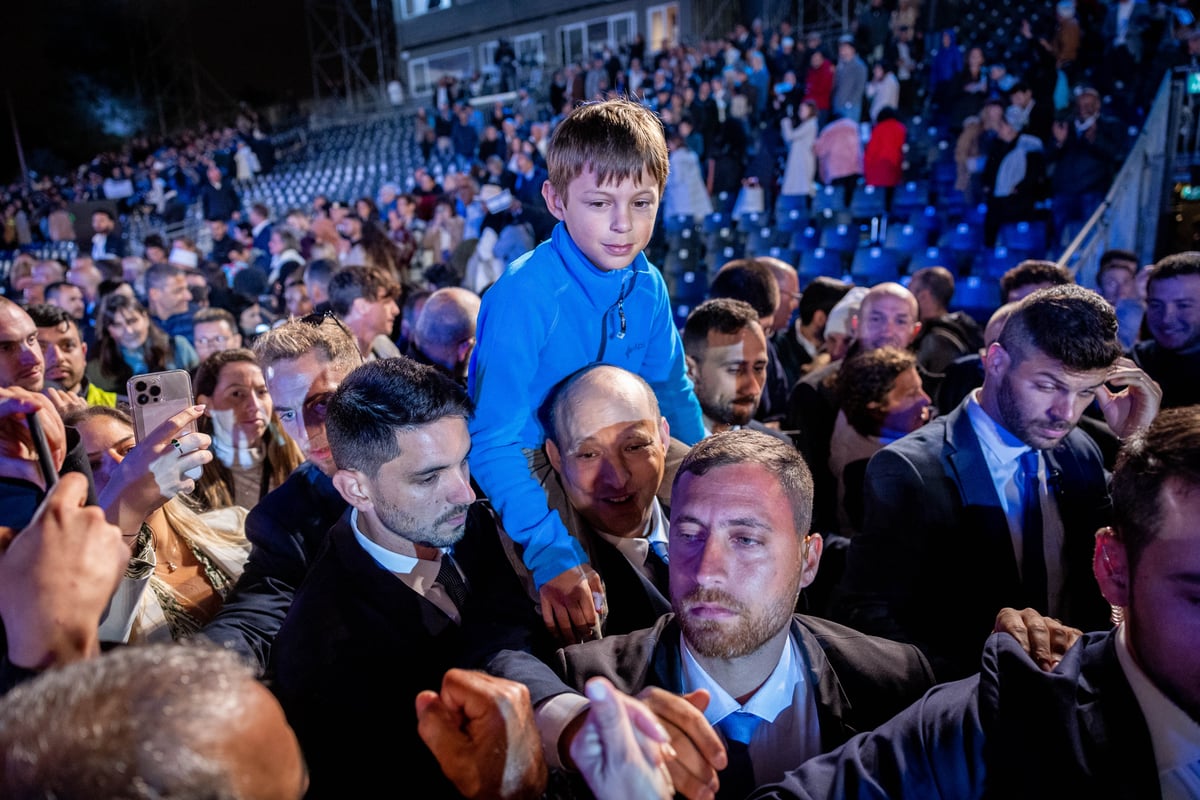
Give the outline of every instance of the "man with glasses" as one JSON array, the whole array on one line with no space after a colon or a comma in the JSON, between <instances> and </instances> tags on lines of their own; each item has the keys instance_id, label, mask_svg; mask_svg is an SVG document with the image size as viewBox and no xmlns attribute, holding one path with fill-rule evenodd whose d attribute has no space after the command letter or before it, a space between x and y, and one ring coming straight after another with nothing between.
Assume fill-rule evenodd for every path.
<instances>
[{"instance_id":1,"label":"man with glasses","mask_svg":"<svg viewBox=\"0 0 1200 800\"><path fill-rule=\"evenodd\" d=\"M214 353L242 347L242 338L232 313L222 308L210 307L198 311L193 318L193 342L201 363Z\"/></svg>"}]
</instances>

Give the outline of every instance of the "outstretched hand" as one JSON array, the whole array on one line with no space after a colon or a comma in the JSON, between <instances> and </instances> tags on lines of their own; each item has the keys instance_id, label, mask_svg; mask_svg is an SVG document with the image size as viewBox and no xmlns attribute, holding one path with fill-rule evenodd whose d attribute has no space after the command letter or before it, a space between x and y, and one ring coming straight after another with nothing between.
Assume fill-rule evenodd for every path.
<instances>
[{"instance_id":1,"label":"outstretched hand","mask_svg":"<svg viewBox=\"0 0 1200 800\"><path fill-rule=\"evenodd\" d=\"M645 704L620 692L604 677L594 677L588 681L584 691L591 702L584 723L570 744L571 758L598 800L625 800L629 798L659 798L667 800L675 795L667 761L676 754L670 744L670 735Z\"/></svg>"},{"instance_id":2,"label":"outstretched hand","mask_svg":"<svg viewBox=\"0 0 1200 800\"><path fill-rule=\"evenodd\" d=\"M185 409L162 423L132 448L114 470L108 482L100 492L98 500L112 523L118 525L127 536L135 536L146 517L176 495L193 491L195 481L184 473L199 469L213 458L209 448L212 437L198 432L183 433L203 414L204 406L198 405Z\"/></svg>"},{"instance_id":3,"label":"outstretched hand","mask_svg":"<svg viewBox=\"0 0 1200 800\"><path fill-rule=\"evenodd\" d=\"M548 773L527 687L522 684L476 671L452 669L445 673L440 693L429 690L421 691L416 698L418 733L437 759L444 773L464 797L509 800L539 797L546 788Z\"/></svg>"},{"instance_id":4,"label":"outstretched hand","mask_svg":"<svg viewBox=\"0 0 1200 800\"><path fill-rule=\"evenodd\" d=\"M130 558L119 529L107 523L102 510L96 506L85 506L89 488L87 476L70 471L52 487L29 525L19 532L0 526L0 613L7 638L9 659L13 664L30 669L44 669L99 654L98 626Z\"/></svg>"}]
</instances>

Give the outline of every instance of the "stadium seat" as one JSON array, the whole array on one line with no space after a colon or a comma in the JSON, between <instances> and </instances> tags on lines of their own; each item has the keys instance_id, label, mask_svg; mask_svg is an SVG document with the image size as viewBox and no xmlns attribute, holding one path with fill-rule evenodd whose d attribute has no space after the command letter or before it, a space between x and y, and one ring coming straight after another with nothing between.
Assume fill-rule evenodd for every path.
<instances>
[{"instance_id":1,"label":"stadium seat","mask_svg":"<svg viewBox=\"0 0 1200 800\"><path fill-rule=\"evenodd\" d=\"M869 286L884 281L893 281L899 279L900 259L894 251L877 246L860 247L855 251L850 269L850 274L855 283Z\"/></svg>"},{"instance_id":2,"label":"stadium seat","mask_svg":"<svg viewBox=\"0 0 1200 800\"><path fill-rule=\"evenodd\" d=\"M802 286L814 278L820 276L842 279L844 275L844 262L842 254L837 252L818 247L813 250L801 253L797 272Z\"/></svg>"},{"instance_id":3,"label":"stadium seat","mask_svg":"<svg viewBox=\"0 0 1200 800\"><path fill-rule=\"evenodd\" d=\"M865 220L884 216L886 212L885 193L883 189L868 185L857 186L851 202L851 216L856 220Z\"/></svg>"},{"instance_id":4,"label":"stadium seat","mask_svg":"<svg viewBox=\"0 0 1200 800\"><path fill-rule=\"evenodd\" d=\"M856 250L859 244L860 234L858 227L845 224L825 227L821 233L820 246L826 249L848 254Z\"/></svg>"}]
</instances>

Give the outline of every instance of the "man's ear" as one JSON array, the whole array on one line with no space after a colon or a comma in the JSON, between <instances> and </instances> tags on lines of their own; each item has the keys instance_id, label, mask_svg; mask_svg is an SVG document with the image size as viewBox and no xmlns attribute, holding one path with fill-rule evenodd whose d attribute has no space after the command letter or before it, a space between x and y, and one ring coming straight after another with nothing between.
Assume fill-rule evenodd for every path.
<instances>
[{"instance_id":1,"label":"man's ear","mask_svg":"<svg viewBox=\"0 0 1200 800\"><path fill-rule=\"evenodd\" d=\"M545 441L545 448L548 460L555 471L561 474L562 471L561 466L562 463L561 454L556 444L548 438Z\"/></svg>"},{"instance_id":2,"label":"man's ear","mask_svg":"<svg viewBox=\"0 0 1200 800\"><path fill-rule=\"evenodd\" d=\"M547 208L556 219L562 221L565 216L565 201L550 181L546 179L542 186L541 192L546 204Z\"/></svg>"},{"instance_id":3,"label":"man's ear","mask_svg":"<svg viewBox=\"0 0 1200 800\"><path fill-rule=\"evenodd\" d=\"M352 302L347 314L343 319L343 322L356 318L364 312L364 307L367 302L365 298L357 297Z\"/></svg>"},{"instance_id":4,"label":"man's ear","mask_svg":"<svg viewBox=\"0 0 1200 800\"><path fill-rule=\"evenodd\" d=\"M1095 546L1093 560L1093 571L1102 594L1110 605L1124 607L1128 605L1129 595L1129 565L1125 545L1116 535L1111 527L1105 527L1097 531L1095 538Z\"/></svg>"},{"instance_id":5,"label":"man's ear","mask_svg":"<svg viewBox=\"0 0 1200 800\"><path fill-rule=\"evenodd\" d=\"M698 369L698 365L696 359L689 355L685 355L685 364L687 376L694 382L695 382Z\"/></svg>"},{"instance_id":6,"label":"man's ear","mask_svg":"<svg viewBox=\"0 0 1200 800\"><path fill-rule=\"evenodd\" d=\"M983 359L985 370L985 375L992 376L997 380L1002 379L1010 364L1012 359L1003 346L996 342L988 347Z\"/></svg>"},{"instance_id":7,"label":"man's ear","mask_svg":"<svg viewBox=\"0 0 1200 800\"><path fill-rule=\"evenodd\" d=\"M669 447L670 435L670 428L669 423L665 416L660 418L660 434L664 449Z\"/></svg>"},{"instance_id":8,"label":"man's ear","mask_svg":"<svg viewBox=\"0 0 1200 800\"><path fill-rule=\"evenodd\" d=\"M823 550L823 537L819 534L811 534L804 538L801 551L802 565L800 588L804 588L812 583L817 574L819 563Z\"/></svg>"},{"instance_id":9,"label":"man's ear","mask_svg":"<svg viewBox=\"0 0 1200 800\"><path fill-rule=\"evenodd\" d=\"M348 470L338 469L332 479L334 486L345 501L353 507L361 511L372 507L371 492L363 474L356 470Z\"/></svg>"}]
</instances>

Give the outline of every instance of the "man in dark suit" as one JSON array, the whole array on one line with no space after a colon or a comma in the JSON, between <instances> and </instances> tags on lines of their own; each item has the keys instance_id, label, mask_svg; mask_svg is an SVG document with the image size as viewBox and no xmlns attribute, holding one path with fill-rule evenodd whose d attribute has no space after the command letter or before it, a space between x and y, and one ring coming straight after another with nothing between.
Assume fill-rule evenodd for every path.
<instances>
[{"instance_id":1,"label":"man in dark suit","mask_svg":"<svg viewBox=\"0 0 1200 800\"><path fill-rule=\"evenodd\" d=\"M522 594L513 573L495 567L504 559L490 508L476 501L466 461L470 443L466 420L472 409L465 390L438 369L402 357L367 362L348 376L328 403L327 433L336 466L332 483L351 508L328 533L325 546L298 590L272 648L270 673L275 691L304 750L312 781L308 798L381 796L397 791L398 780L412 781L431 797L457 796L418 734L415 699L419 691L439 686L446 671L463 663L482 637L463 625L481 602L490 603L489 619L503 612L494 598ZM524 603L511 604L523 630L538 631L543 626ZM397 772L397 755L403 758L403 771ZM387 735L380 735L380 722L386 722Z\"/></svg>"},{"instance_id":2,"label":"man in dark suit","mask_svg":"<svg viewBox=\"0 0 1200 800\"><path fill-rule=\"evenodd\" d=\"M696 306L689 315L683 328L683 341L688 373L702 410L705 429L710 433L743 427L759 431L791 443L788 435L768 427L754 418L762 399L769 369L768 341L761 326L759 312L748 303L731 297L714 297Z\"/></svg>"},{"instance_id":3,"label":"man in dark suit","mask_svg":"<svg viewBox=\"0 0 1200 800\"><path fill-rule=\"evenodd\" d=\"M331 315L311 322L292 320L257 337L253 346L277 412L286 433L297 443L307 459L281 486L267 494L247 516L245 530L252 547L243 572L215 618L203 629L203 635L257 663L261 672L266 670L273 641L291 605L294 593L325 544L327 531L344 513L348 505L334 487L331 478L336 470L329 446L325 420L329 399L349 373L362 362L355 340Z\"/></svg>"},{"instance_id":4,"label":"man in dark suit","mask_svg":"<svg viewBox=\"0 0 1200 800\"><path fill-rule=\"evenodd\" d=\"M890 717L932 684L933 672L917 648L863 635L826 620L793 614L799 592L815 575L822 548L821 535L807 535L811 518L812 481L803 459L792 445L756 431L737 430L714 434L694 446L680 466L673 485L669 549L672 614L663 615L651 628L570 647L559 652L559 671L568 686L580 692L588 678L601 674L622 691L657 702L665 692L686 694L726 738L727 759L707 725L678 733L674 720L662 713L680 757L671 769L677 791L693 797L704 787L715 788L713 768L720 768L721 796L740 797L750 788ZM488 667L526 682L546 734L552 739L556 723L578 714L583 698L569 693L555 675L528 668L529 659L502 653Z\"/></svg>"},{"instance_id":5,"label":"man in dark suit","mask_svg":"<svg viewBox=\"0 0 1200 800\"><path fill-rule=\"evenodd\" d=\"M978 669L978 654L1000 607L1025 605L1087 631L1105 626L1108 613L1089 570L1093 532L1108 522L1107 476L1101 452L1093 440L1076 427L1085 408L1096 400L1114 434L1122 438L1147 426L1157 412L1162 394L1156 383L1121 354L1113 309L1095 292L1071 284L1037 291L1017 305L986 357L984 384L952 411L881 450L867 464L863 529L852 539L835 618L866 632L918 645L931 660L940 680L957 679Z\"/></svg>"},{"instance_id":6,"label":"man in dark suit","mask_svg":"<svg viewBox=\"0 0 1200 800\"><path fill-rule=\"evenodd\" d=\"M659 616L669 611L666 553L670 485L675 469L688 447L671 438L652 389L640 376L613 365L595 364L575 372L553 390L542 411L543 426L547 434L544 459L537 462L537 476L547 492L549 506L557 508L566 526L604 582L607 606L601 619L600 636L626 633L652 625ZM521 578L532 603L539 597L517 545L503 535L510 563ZM547 627L569 625L569 621L546 620ZM568 627L560 636L565 642L575 639Z\"/></svg>"},{"instance_id":7,"label":"man in dark suit","mask_svg":"<svg viewBox=\"0 0 1200 800\"><path fill-rule=\"evenodd\" d=\"M111 210L104 208L99 208L92 213L91 219L93 234L90 239L79 243L80 252L89 253L95 261L124 258L128 253L127 246L116 229L116 218Z\"/></svg>"},{"instance_id":8,"label":"man in dark suit","mask_svg":"<svg viewBox=\"0 0 1200 800\"><path fill-rule=\"evenodd\" d=\"M1200 788L1200 604L1195 603L1195 578L1200 569L1200 417L1192 409L1167 409L1143 432L1126 441L1112 477L1113 526L1097 531L1092 566L1104 597L1113 607L1117 627L1080 638L1053 672L1041 672L1002 635L989 639L979 675L939 687L887 724L790 774L782 785L762 788L754 798L981 797L1194 798Z\"/></svg>"}]
</instances>

